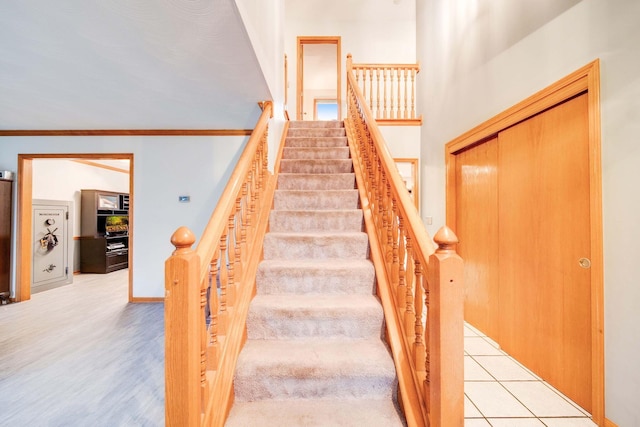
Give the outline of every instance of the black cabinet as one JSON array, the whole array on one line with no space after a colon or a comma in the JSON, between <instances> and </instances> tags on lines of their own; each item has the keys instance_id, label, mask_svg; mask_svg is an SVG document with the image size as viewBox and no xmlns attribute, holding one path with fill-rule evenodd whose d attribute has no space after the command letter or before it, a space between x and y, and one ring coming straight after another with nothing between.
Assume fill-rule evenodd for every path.
<instances>
[{"instance_id":1,"label":"black cabinet","mask_svg":"<svg viewBox=\"0 0 640 427\"><path fill-rule=\"evenodd\" d=\"M128 267L129 245L128 223L129 219L129 195L125 193L120 193L98 190L81 190L81 216L80 269L82 273L107 273Z\"/></svg>"},{"instance_id":2,"label":"black cabinet","mask_svg":"<svg viewBox=\"0 0 640 427\"><path fill-rule=\"evenodd\" d=\"M10 289L11 251L12 206L12 181L4 178L4 173L0 177L0 302L4 303L8 301L10 294Z\"/></svg>"}]
</instances>

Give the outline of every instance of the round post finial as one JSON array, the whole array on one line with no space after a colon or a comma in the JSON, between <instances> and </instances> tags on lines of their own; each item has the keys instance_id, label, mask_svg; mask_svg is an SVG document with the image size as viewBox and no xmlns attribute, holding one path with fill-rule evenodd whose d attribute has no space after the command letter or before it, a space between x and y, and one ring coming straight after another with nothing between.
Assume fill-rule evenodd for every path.
<instances>
[{"instance_id":1,"label":"round post finial","mask_svg":"<svg viewBox=\"0 0 640 427\"><path fill-rule=\"evenodd\" d=\"M455 246L459 241L456 235L450 228L446 226L441 227L435 235L434 240L438 246L437 253L442 253L455 252Z\"/></svg>"},{"instance_id":2,"label":"round post finial","mask_svg":"<svg viewBox=\"0 0 640 427\"><path fill-rule=\"evenodd\" d=\"M171 237L171 242L176 248L174 254L182 253L190 251L191 246L195 243L196 238L192 231L186 226L181 226L175 231Z\"/></svg>"}]
</instances>

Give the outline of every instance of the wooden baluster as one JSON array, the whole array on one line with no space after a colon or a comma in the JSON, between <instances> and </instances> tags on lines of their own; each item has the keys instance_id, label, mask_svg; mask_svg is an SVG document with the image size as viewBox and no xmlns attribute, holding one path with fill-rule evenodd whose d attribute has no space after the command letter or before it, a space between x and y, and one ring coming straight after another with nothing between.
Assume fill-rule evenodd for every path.
<instances>
[{"instance_id":1,"label":"wooden baluster","mask_svg":"<svg viewBox=\"0 0 640 427\"><path fill-rule=\"evenodd\" d=\"M376 99L376 109L374 115L375 118L380 118L381 116L380 91L380 68L376 68L376 86L377 90Z\"/></svg>"},{"instance_id":2,"label":"wooden baluster","mask_svg":"<svg viewBox=\"0 0 640 427\"><path fill-rule=\"evenodd\" d=\"M200 394L201 400L200 404L201 412L204 413L209 397L209 388L206 373L207 367L208 345L208 335L206 325L206 320L204 317L205 310L207 306L207 291L209 287L208 279L200 282L200 313L202 313L205 327L200 328Z\"/></svg>"},{"instance_id":3,"label":"wooden baluster","mask_svg":"<svg viewBox=\"0 0 640 427\"><path fill-rule=\"evenodd\" d=\"M242 187L241 196L241 230L242 264L245 265L248 261L247 237L247 233L249 222L248 197L248 183L246 179Z\"/></svg>"},{"instance_id":4,"label":"wooden baluster","mask_svg":"<svg viewBox=\"0 0 640 427\"><path fill-rule=\"evenodd\" d=\"M209 327L209 337L207 361L207 370L217 370L218 368L219 349L218 336L218 321L219 305L217 281L218 273L218 252L214 252L214 257L210 263L209 276L209 310L210 314Z\"/></svg>"},{"instance_id":5,"label":"wooden baluster","mask_svg":"<svg viewBox=\"0 0 640 427\"><path fill-rule=\"evenodd\" d=\"M426 293L423 287L423 280L422 269L420 261L416 259L415 266L415 278L416 276L415 289L416 294L415 301L415 330L414 353L414 360L416 369L419 373L425 371L426 361L426 351L423 339L423 334L424 330L423 325L423 319L425 299L424 296Z\"/></svg>"},{"instance_id":6,"label":"wooden baluster","mask_svg":"<svg viewBox=\"0 0 640 427\"><path fill-rule=\"evenodd\" d=\"M399 228L401 220L400 219L401 217L398 211L396 204L396 200L393 198L392 203L393 221L391 229L392 235L392 269L391 274L392 286L397 286L399 282L400 273L399 254Z\"/></svg>"},{"instance_id":7,"label":"wooden baluster","mask_svg":"<svg viewBox=\"0 0 640 427\"><path fill-rule=\"evenodd\" d=\"M250 244L253 242L253 238L255 235L255 228L257 224L257 216L256 212L257 204L256 200L257 194L257 171L255 162L254 162L251 169L250 192L250 202L249 206L250 216L250 223L248 229L249 233L252 238Z\"/></svg>"},{"instance_id":8,"label":"wooden baluster","mask_svg":"<svg viewBox=\"0 0 640 427\"><path fill-rule=\"evenodd\" d=\"M191 248L196 238L187 227L179 227L170 239L176 249L165 263L165 379L165 417L167 426L194 427L200 425L201 411L201 373L201 328L205 327L198 297L199 278L200 258Z\"/></svg>"},{"instance_id":9,"label":"wooden baluster","mask_svg":"<svg viewBox=\"0 0 640 427\"><path fill-rule=\"evenodd\" d=\"M394 201L392 196L390 179L386 179L386 184L385 204L386 220L386 252L385 257L387 261L387 267L388 271L391 271L393 267L393 230L395 227Z\"/></svg>"},{"instance_id":10,"label":"wooden baluster","mask_svg":"<svg viewBox=\"0 0 640 427\"><path fill-rule=\"evenodd\" d=\"M436 252L429 257L428 282L429 296L428 324L429 332L429 377L425 384L425 391L429 396L431 422L435 425L464 426L464 386L463 363L464 359L463 330L464 326L463 313L464 298L463 283L463 261L456 253L454 248L458 240L454 233L445 226L436 233L434 239L438 246Z\"/></svg>"},{"instance_id":11,"label":"wooden baluster","mask_svg":"<svg viewBox=\"0 0 640 427\"><path fill-rule=\"evenodd\" d=\"M390 69L386 68L383 70L384 86L384 91L383 89L384 95L383 117L384 118L386 119L389 118L388 111L388 84L389 70Z\"/></svg>"},{"instance_id":12,"label":"wooden baluster","mask_svg":"<svg viewBox=\"0 0 640 427\"><path fill-rule=\"evenodd\" d=\"M395 296L396 306L399 310L403 310L406 305L406 266L408 262L407 254L406 239L407 241L405 226L403 217L399 217L399 222L398 226L399 234L399 246L398 250L399 262L399 279L397 288L395 291Z\"/></svg>"},{"instance_id":13,"label":"wooden baluster","mask_svg":"<svg viewBox=\"0 0 640 427\"><path fill-rule=\"evenodd\" d=\"M235 229L234 248L235 255L234 258L236 263L234 267L234 271L236 279L239 284L242 283L242 279L244 276L243 265L244 265L242 261L243 257L242 249L242 212L241 199L238 197L235 202L234 221L236 225Z\"/></svg>"},{"instance_id":14,"label":"wooden baluster","mask_svg":"<svg viewBox=\"0 0 640 427\"><path fill-rule=\"evenodd\" d=\"M411 78L411 119L415 119L416 118L415 99L415 84L416 70L415 67L412 71Z\"/></svg>"},{"instance_id":15,"label":"wooden baluster","mask_svg":"<svg viewBox=\"0 0 640 427\"><path fill-rule=\"evenodd\" d=\"M228 246L227 250L228 258L228 275L227 298L227 303L228 307L234 307L236 304L236 298L237 292L236 285L235 268L236 264L235 255L236 255L234 237L235 239L234 224L234 216L232 213L228 218L228 223L227 227L228 233Z\"/></svg>"},{"instance_id":16,"label":"wooden baluster","mask_svg":"<svg viewBox=\"0 0 640 427\"><path fill-rule=\"evenodd\" d=\"M401 79L400 70L401 69L397 68L395 69L396 75L396 93L395 102L396 102L395 117L393 118L397 119L401 118L401 104L400 100L401 96Z\"/></svg>"},{"instance_id":17,"label":"wooden baluster","mask_svg":"<svg viewBox=\"0 0 640 427\"><path fill-rule=\"evenodd\" d=\"M220 238L219 249L219 269L220 291L219 303L220 302L218 325L218 335L226 335L228 328L228 315L229 317L228 308L227 294L228 286L228 269L227 246L227 230L226 226Z\"/></svg>"},{"instance_id":18,"label":"wooden baluster","mask_svg":"<svg viewBox=\"0 0 640 427\"><path fill-rule=\"evenodd\" d=\"M372 112L374 110L373 105L373 71L372 69L368 69L369 83L369 108Z\"/></svg>"},{"instance_id":19,"label":"wooden baluster","mask_svg":"<svg viewBox=\"0 0 640 427\"><path fill-rule=\"evenodd\" d=\"M389 70L390 80L390 92L389 113L389 119L393 119L394 117L394 109L395 97L394 93L395 85L395 81L394 77L395 73L394 67Z\"/></svg>"},{"instance_id":20,"label":"wooden baluster","mask_svg":"<svg viewBox=\"0 0 640 427\"><path fill-rule=\"evenodd\" d=\"M414 273L415 261L415 256L413 248L412 239L407 235L407 244L406 242L408 256L408 260L406 278L407 278L406 283L404 302L405 300L404 317L405 333L408 339L412 337L413 333L413 325L415 317L413 306L414 291L413 290L416 285L416 278Z\"/></svg>"},{"instance_id":21,"label":"wooden baluster","mask_svg":"<svg viewBox=\"0 0 640 427\"><path fill-rule=\"evenodd\" d=\"M408 70L405 68L403 68L403 73L404 97L403 99L404 103L404 110L403 117L401 118L405 118L405 119L409 117L408 112L408 104L407 89L408 83L407 85L408 77Z\"/></svg>"}]
</instances>

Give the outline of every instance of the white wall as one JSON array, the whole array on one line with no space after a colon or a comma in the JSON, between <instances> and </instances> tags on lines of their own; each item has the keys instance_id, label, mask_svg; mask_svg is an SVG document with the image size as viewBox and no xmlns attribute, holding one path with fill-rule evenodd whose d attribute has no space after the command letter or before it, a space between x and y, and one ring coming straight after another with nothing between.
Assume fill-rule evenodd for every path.
<instances>
[{"instance_id":1,"label":"white wall","mask_svg":"<svg viewBox=\"0 0 640 427\"><path fill-rule=\"evenodd\" d=\"M284 0L235 0L237 10L241 17L255 53L257 60L270 91L273 104L273 118L270 124L268 138L269 160L268 168L272 171L284 124L284 6Z\"/></svg>"},{"instance_id":2,"label":"white wall","mask_svg":"<svg viewBox=\"0 0 640 427\"><path fill-rule=\"evenodd\" d=\"M248 137L25 137L4 137L0 152L0 170L17 171L17 154L22 153L133 153L134 195L134 207L132 225L134 229L133 248L133 297L164 297L164 262L174 249L170 243L171 234L181 225L189 227L197 237L201 234L239 157ZM178 203L178 195L190 195L191 203ZM13 244L15 252L15 236Z\"/></svg>"},{"instance_id":3,"label":"white wall","mask_svg":"<svg viewBox=\"0 0 640 427\"><path fill-rule=\"evenodd\" d=\"M93 166L64 159L34 159L32 167L33 175L32 198L37 199L68 201L74 202L73 223L73 237L80 236L81 189L97 189L125 193L129 193L129 174L100 167Z\"/></svg>"},{"instance_id":4,"label":"white wall","mask_svg":"<svg viewBox=\"0 0 640 427\"><path fill-rule=\"evenodd\" d=\"M640 349L640 288L637 284L640 276L640 263L635 259L640 252L640 223L637 219L640 208L640 193L636 184L640 181L640 146L637 141L640 130L640 4L637 0L564 0L530 0L518 2L517 6L504 8L506 0L483 2L463 0L418 0L418 58L427 71L420 74L419 100L426 118L422 136L422 186L423 214L435 217L431 232L444 223L445 178L444 146L448 141L594 60L601 59L601 103L605 280L605 383L606 417L621 427L640 425L640 407L637 403L640 392L640 365L636 362Z\"/></svg>"}]
</instances>

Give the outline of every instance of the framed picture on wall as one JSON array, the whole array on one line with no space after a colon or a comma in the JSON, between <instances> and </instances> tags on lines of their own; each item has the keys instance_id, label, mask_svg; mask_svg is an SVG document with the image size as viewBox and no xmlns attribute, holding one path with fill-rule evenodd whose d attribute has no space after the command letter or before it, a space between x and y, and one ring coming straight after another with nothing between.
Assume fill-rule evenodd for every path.
<instances>
[{"instance_id":1,"label":"framed picture on wall","mask_svg":"<svg viewBox=\"0 0 640 427\"><path fill-rule=\"evenodd\" d=\"M419 210L419 191L418 162L418 158L396 158L394 159L400 175L403 180L408 191L412 198L417 209Z\"/></svg>"}]
</instances>

